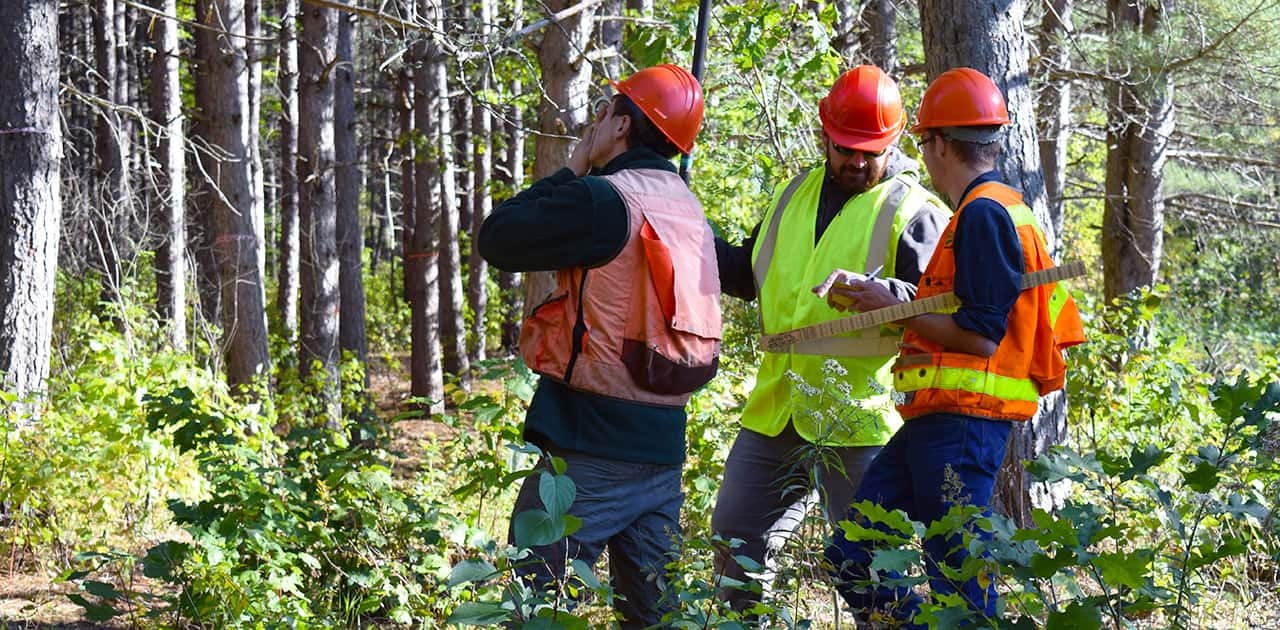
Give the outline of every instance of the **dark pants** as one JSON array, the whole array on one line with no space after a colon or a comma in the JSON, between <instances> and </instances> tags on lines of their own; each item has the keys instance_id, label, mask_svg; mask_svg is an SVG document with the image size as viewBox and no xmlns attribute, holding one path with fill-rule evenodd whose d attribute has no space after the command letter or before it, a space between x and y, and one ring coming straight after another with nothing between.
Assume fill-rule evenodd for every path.
<instances>
[{"instance_id":1,"label":"dark pants","mask_svg":"<svg viewBox=\"0 0 1280 630\"><path fill-rule=\"evenodd\" d=\"M820 501L830 522L843 518L860 479L880 447L836 447L822 449L828 459L820 461L814 459L816 448L805 440L789 425L778 436L770 437L744 429L740 430L726 462L724 476L712 517L712 530L726 540L737 538L745 542L737 548L719 550L716 569L720 574L744 582L756 576L767 590L777 573L775 557L812 507ZM746 609L758 598L755 594L739 589L722 589L721 597L738 610ZM747 556L765 569L754 576L747 575L733 556ZM812 476L816 469L817 487Z\"/></svg>"},{"instance_id":2,"label":"dark pants","mask_svg":"<svg viewBox=\"0 0 1280 630\"><path fill-rule=\"evenodd\" d=\"M581 529L553 544L532 549L542 561L524 565L519 571L540 586L566 575L565 567L577 558L593 567L605 548L609 550L610 571L615 592L625 598L615 599L615 608L623 617L622 628L641 628L659 623L663 614L675 608L674 602L662 602L658 581L671 554L677 552L681 537L679 514L684 498L681 488L681 465L642 464L602 458L579 453L557 453L568 464L565 473L576 485L576 496L568 512L582 520ZM544 508L539 493L539 474L525 478L511 516L524 511ZM539 463L539 469L550 469L546 461Z\"/></svg>"},{"instance_id":3,"label":"dark pants","mask_svg":"<svg viewBox=\"0 0 1280 630\"><path fill-rule=\"evenodd\" d=\"M913 519L927 524L939 519L955 504L966 504L989 507L996 476L1004 458L1011 422L948 414L935 414L907 420L871 464L852 502L871 500L890 510L902 509ZM902 619L910 619L918 609L919 598L907 589L856 587L853 582L866 580L871 559L869 543L849 542L838 528L826 553L836 572L841 594L855 611L890 607L894 615ZM961 593L972 609L991 617L996 611L996 591L991 581L985 589L974 578L959 587L943 578L936 562L940 560L953 567L959 567L968 554L956 537L935 537L925 540L926 564L934 594Z\"/></svg>"}]
</instances>

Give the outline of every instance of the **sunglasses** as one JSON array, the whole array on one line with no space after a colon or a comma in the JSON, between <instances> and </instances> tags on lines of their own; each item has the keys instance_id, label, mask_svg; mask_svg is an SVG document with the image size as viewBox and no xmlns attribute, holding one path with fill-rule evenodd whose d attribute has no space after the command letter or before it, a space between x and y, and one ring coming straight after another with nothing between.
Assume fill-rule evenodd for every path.
<instances>
[{"instance_id":1,"label":"sunglasses","mask_svg":"<svg viewBox=\"0 0 1280 630\"><path fill-rule=\"evenodd\" d=\"M923 152L924 147L937 138L939 134L931 133L916 139L915 144L919 151Z\"/></svg>"},{"instance_id":2,"label":"sunglasses","mask_svg":"<svg viewBox=\"0 0 1280 630\"><path fill-rule=\"evenodd\" d=\"M863 155L867 159L873 159L878 158L886 154L889 149L887 146L879 151L873 152L838 145L834 141L830 141L830 145L838 154L848 157L852 157L859 154Z\"/></svg>"}]
</instances>

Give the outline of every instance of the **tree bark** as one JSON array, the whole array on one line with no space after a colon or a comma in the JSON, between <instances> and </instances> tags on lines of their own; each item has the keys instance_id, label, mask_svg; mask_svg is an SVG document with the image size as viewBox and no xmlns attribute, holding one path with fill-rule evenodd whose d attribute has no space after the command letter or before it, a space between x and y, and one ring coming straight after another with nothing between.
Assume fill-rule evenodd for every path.
<instances>
[{"instance_id":1,"label":"tree bark","mask_svg":"<svg viewBox=\"0 0 1280 630\"><path fill-rule=\"evenodd\" d=\"M340 350L354 353L362 365L367 364L368 356L365 317L365 294L363 282L363 235L360 223L359 203L360 175L357 167L353 39L354 15L344 14L339 17L335 93L334 120L335 129L337 226L336 233L340 263L340 296L341 310L339 344Z\"/></svg>"},{"instance_id":2,"label":"tree bark","mask_svg":"<svg viewBox=\"0 0 1280 630\"><path fill-rule=\"evenodd\" d=\"M179 73L179 45L177 23L169 19L157 19L150 29L154 52L151 64L150 116L159 131L156 159L159 165L157 199L160 205L160 241L157 246L154 262L157 288L157 313L166 326L170 345L176 352L185 349L187 336L186 317L186 247L184 121L181 106L181 89ZM154 0L153 6L166 15L177 15L176 0Z\"/></svg>"},{"instance_id":3,"label":"tree bark","mask_svg":"<svg viewBox=\"0 0 1280 630\"><path fill-rule=\"evenodd\" d=\"M895 76L898 72L896 23L897 17L896 0L868 0L863 8L862 17L861 47L864 61L879 67L888 75Z\"/></svg>"},{"instance_id":4,"label":"tree bark","mask_svg":"<svg viewBox=\"0 0 1280 630\"><path fill-rule=\"evenodd\" d=\"M261 0L243 0L245 5L245 45L248 67L249 125L249 146L252 201L252 215L256 234L267 235L266 224L265 172L261 149L262 71L262 59L264 47L258 40L261 36L262 9ZM266 238L258 239L256 250L259 277L266 279ZM265 282L260 286L264 290L262 301L266 303Z\"/></svg>"},{"instance_id":5,"label":"tree bark","mask_svg":"<svg viewBox=\"0 0 1280 630\"><path fill-rule=\"evenodd\" d=\"M341 414L339 390L338 350L340 296L336 230L334 103L334 71L337 54L338 14L333 9L307 4L302 9L302 34L299 49L300 86L299 105L299 157L298 168L301 242L300 257L300 364L304 377L319 384L318 394L329 425L336 424Z\"/></svg>"},{"instance_id":6,"label":"tree bark","mask_svg":"<svg viewBox=\"0 0 1280 630\"><path fill-rule=\"evenodd\" d=\"M525 146L526 135L523 112L517 103L507 107L504 128L504 136L507 140L505 156L505 174L501 177L510 195L524 188ZM524 311L524 291L522 274L502 271L498 275L498 286L504 307L501 337L501 346L508 353L516 352ZM515 0L512 14L513 18L511 28L518 29L522 27L523 15L523 0ZM510 94L523 94L522 82L518 76L510 81ZM630 0L642 3L648 0Z\"/></svg>"},{"instance_id":7,"label":"tree bark","mask_svg":"<svg viewBox=\"0 0 1280 630\"><path fill-rule=\"evenodd\" d=\"M205 325L192 329L206 332L214 324L221 321L221 297L217 266L212 249L212 237L214 233L213 199L216 194L212 177L212 168L215 158L202 142L192 144L194 150L189 153L187 163L191 187L187 196L189 206L188 219L188 243L195 262L195 276L199 306L198 312ZM192 73L195 109L192 115L191 137L201 139L209 138L209 113L204 104L209 101L210 84L207 78L207 70L214 61L217 49L214 33L203 28L193 28L192 33L195 45L195 61ZM196 20L203 24L211 11L211 0L196 0ZM214 352L211 357L216 362L223 358ZM222 369L217 364L211 369Z\"/></svg>"},{"instance_id":8,"label":"tree bark","mask_svg":"<svg viewBox=\"0 0 1280 630\"><path fill-rule=\"evenodd\" d=\"M258 272L257 251L262 235L257 232L252 214L253 197L249 141L249 72L243 39L217 33L215 51L198 80L207 81L204 106L207 119L207 142L219 152L219 158L210 164L215 186L212 197L213 231L211 240L221 289L223 341L228 382L241 397L255 398L258 394L249 385L259 376L267 373L269 360L261 277ZM245 26L243 0L213 0L205 23L231 33L242 33Z\"/></svg>"},{"instance_id":9,"label":"tree bark","mask_svg":"<svg viewBox=\"0 0 1280 630\"><path fill-rule=\"evenodd\" d=\"M470 334L471 344L469 350L472 363L486 360L487 348L487 311L489 274L487 264L479 254L476 240L484 220L492 210L492 193L490 187L494 144L491 137L493 132L492 117L487 106L483 104L474 107L471 134L475 145L471 187L473 203L469 231L471 236L469 257L468 300L473 317ZM493 19L492 0L478 0L481 26L481 39L487 40L492 34L491 23ZM476 92L487 95L493 85L490 74L486 65L479 74Z\"/></svg>"},{"instance_id":10,"label":"tree bark","mask_svg":"<svg viewBox=\"0 0 1280 630\"><path fill-rule=\"evenodd\" d=\"M921 0L920 9L927 73L930 80L947 69L962 66L972 67L990 76L1005 94L1012 124L1007 127L1002 154L997 166L1009 184L1022 191L1025 203L1032 208L1043 229L1050 248L1054 247L1056 240L1047 212L1036 137L1033 96L1028 83L1028 43L1022 28L1025 6L1021 0L1009 1L984 0L958 5L940 0ZM1065 437L1065 402L1061 395L1044 398L1040 413L1029 422L1017 424L1013 430L992 501L993 507L1024 525L1029 525L1032 503L1043 499L1040 493L1031 494L1031 480L1021 462L1037 457Z\"/></svg>"},{"instance_id":11,"label":"tree bark","mask_svg":"<svg viewBox=\"0 0 1280 630\"><path fill-rule=\"evenodd\" d=\"M1173 84L1168 72L1160 68L1133 68L1132 58L1117 44L1113 50L1110 73L1114 78L1107 86L1108 119L1105 188L1106 195L1101 245L1104 267L1104 293L1107 301L1155 283L1162 257L1164 220L1163 171L1168 140L1174 129ZM1114 36L1150 38L1156 36L1166 20L1171 7L1164 1L1152 4L1125 0L1108 0L1109 29Z\"/></svg>"},{"instance_id":12,"label":"tree bark","mask_svg":"<svg viewBox=\"0 0 1280 630\"><path fill-rule=\"evenodd\" d=\"M471 383L470 369L466 347L459 233L460 220L455 171L451 105L449 95L447 59L442 48L438 48L428 60L428 100L433 101L432 118L435 125L430 135L436 152L434 158L438 163L438 194L432 196L436 201L439 235L438 259L440 284L440 324L439 335L442 346L442 366L444 371L456 376L464 390L469 390ZM447 26L443 8L432 22L439 32L445 32Z\"/></svg>"},{"instance_id":13,"label":"tree bark","mask_svg":"<svg viewBox=\"0 0 1280 630\"><path fill-rule=\"evenodd\" d=\"M410 295L412 320L411 392L414 396L429 400L428 408L431 413L443 412L443 371L441 367L441 296L438 261L441 229L438 203L441 175L438 134L440 125L434 118L439 115L439 102L448 95L440 94L437 79L443 54L439 43L421 38L415 45L414 108L414 121L416 136L423 144L426 155L418 154L414 176L415 210L412 233L412 245L406 253L406 289ZM429 25L439 24L441 8L438 0L420 0L421 13Z\"/></svg>"},{"instance_id":14,"label":"tree bark","mask_svg":"<svg viewBox=\"0 0 1280 630\"><path fill-rule=\"evenodd\" d=\"M595 8L589 8L568 18L555 27L545 29L538 51L538 58L545 95L539 108L538 127L540 132L535 145L534 180L540 180L566 165L576 136L588 121L588 91L591 68L580 51L587 49L594 21ZM555 276L550 271L525 274L525 315L550 295L554 288ZM569 0L551 0L545 3L547 11L557 12L574 3Z\"/></svg>"},{"instance_id":15,"label":"tree bark","mask_svg":"<svg viewBox=\"0 0 1280 630\"><path fill-rule=\"evenodd\" d=\"M1069 66L1069 52L1065 40L1070 31L1073 0L1052 0L1045 3L1037 39L1040 51L1037 71L1041 88L1037 105L1037 119L1039 123L1039 149L1044 174L1047 214L1054 234L1062 234L1064 209L1064 190L1067 150L1071 132L1070 114L1071 80L1051 78L1052 72L1067 70ZM1055 247L1050 254L1057 256L1059 248Z\"/></svg>"},{"instance_id":16,"label":"tree bark","mask_svg":"<svg viewBox=\"0 0 1280 630\"><path fill-rule=\"evenodd\" d=\"M280 7L281 14L278 80L280 95L281 111L279 147L280 157L279 217L277 286L276 305L280 318L281 336L290 341L296 340L298 335L298 311L300 264L299 259L299 220L297 171L298 139L298 53L297 30L298 0L281 0Z\"/></svg>"},{"instance_id":17,"label":"tree bark","mask_svg":"<svg viewBox=\"0 0 1280 630\"><path fill-rule=\"evenodd\" d=\"M10 64L9 70L0 74L0 163L6 165L0 171L0 385L1 390L23 397L42 397L49 370L61 210L60 173L61 134L57 98L59 88L58 41L58 3L54 0L8 0L0 3L0 56ZM38 412L18 409L30 418L22 423L38 421Z\"/></svg>"},{"instance_id":18,"label":"tree bark","mask_svg":"<svg viewBox=\"0 0 1280 630\"><path fill-rule=\"evenodd\" d=\"M126 169L127 137L122 130L123 120L116 108L122 96L120 74L117 19L124 20L115 0L96 0L94 21L95 45L95 68L98 78L96 94L100 100L95 136L97 157L96 172L98 191L97 203L93 203L94 221L93 243L103 277L101 304L118 304L121 290L120 254L118 247L125 237L117 227L122 213L120 207L129 200L128 177ZM118 316L114 311L103 315L119 323Z\"/></svg>"},{"instance_id":19,"label":"tree bark","mask_svg":"<svg viewBox=\"0 0 1280 630\"><path fill-rule=\"evenodd\" d=\"M831 46L842 59L842 68L854 66L859 58L859 45L858 26L863 8L858 0L835 0L834 5L836 16L836 21L834 25L834 35L831 41Z\"/></svg>"}]
</instances>

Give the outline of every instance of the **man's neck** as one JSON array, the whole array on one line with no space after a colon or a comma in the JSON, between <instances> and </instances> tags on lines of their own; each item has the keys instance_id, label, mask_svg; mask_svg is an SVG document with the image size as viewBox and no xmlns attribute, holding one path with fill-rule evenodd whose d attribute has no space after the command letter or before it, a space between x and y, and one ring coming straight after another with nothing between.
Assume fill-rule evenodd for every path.
<instances>
[{"instance_id":1,"label":"man's neck","mask_svg":"<svg viewBox=\"0 0 1280 630\"><path fill-rule=\"evenodd\" d=\"M993 169L994 165L975 166L957 163L951 177L949 177L942 191L951 202L953 207L958 207L964 194L972 182L985 173Z\"/></svg>"}]
</instances>

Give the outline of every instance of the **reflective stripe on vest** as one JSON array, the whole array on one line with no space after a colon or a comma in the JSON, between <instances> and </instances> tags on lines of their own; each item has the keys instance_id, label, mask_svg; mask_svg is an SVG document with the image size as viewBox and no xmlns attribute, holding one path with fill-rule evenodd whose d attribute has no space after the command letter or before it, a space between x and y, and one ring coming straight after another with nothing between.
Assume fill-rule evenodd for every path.
<instances>
[{"instance_id":1,"label":"reflective stripe on vest","mask_svg":"<svg viewBox=\"0 0 1280 630\"><path fill-rule=\"evenodd\" d=\"M1029 379L1002 376L982 370L953 367L922 366L898 371L895 376L894 387L901 392L912 392L923 389L932 388L951 390L961 390L1011 400L1018 400L1036 402L1039 398L1038 390L1034 382Z\"/></svg>"}]
</instances>

